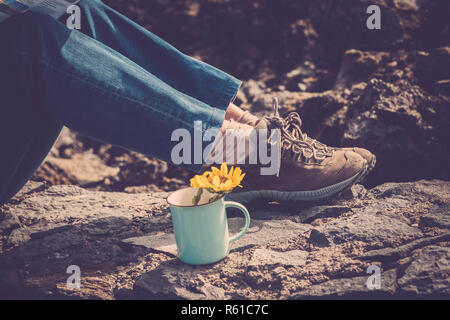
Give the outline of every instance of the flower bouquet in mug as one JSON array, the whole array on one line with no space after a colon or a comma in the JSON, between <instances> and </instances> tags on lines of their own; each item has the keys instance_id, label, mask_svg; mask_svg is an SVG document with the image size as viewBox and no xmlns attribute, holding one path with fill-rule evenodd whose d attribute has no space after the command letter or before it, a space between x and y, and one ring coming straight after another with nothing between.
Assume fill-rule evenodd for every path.
<instances>
[{"instance_id":1,"label":"flower bouquet in mug","mask_svg":"<svg viewBox=\"0 0 450 320\"><path fill-rule=\"evenodd\" d=\"M240 184L245 175L239 167L231 167L229 171L227 164L223 163L219 169L215 167L211 167L211 171L206 171L201 175L197 175L190 179L190 183L191 187L198 189L197 194L192 198L192 204L197 205L202 195L204 189L215 195L209 199L209 203L211 203L231 192L236 187L242 187Z\"/></svg>"},{"instance_id":2,"label":"flower bouquet in mug","mask_svg":"<svg viewBox=\"0 0 450 320\"><path fill-rule=\"evenodd\" d=\"M242 204L231 201L225 201L224 196L229 193L236 187L241 187L240 183L245 176L238 167L228 170L226 163L222 163L220 169L213 167L208 171L194 177L190 180L191 186L173 192L168 196L167 201L170 207L175 238L177 245L179 259L187 264L200 265L213 263L221 260L227 256L230 250L231 244L241 238L247 231L250 225L250 216L248 211ZM229 235L226 209L231 207L239 210L245 215L245 225L238 234Z\"/></svg>"}]
</instances>

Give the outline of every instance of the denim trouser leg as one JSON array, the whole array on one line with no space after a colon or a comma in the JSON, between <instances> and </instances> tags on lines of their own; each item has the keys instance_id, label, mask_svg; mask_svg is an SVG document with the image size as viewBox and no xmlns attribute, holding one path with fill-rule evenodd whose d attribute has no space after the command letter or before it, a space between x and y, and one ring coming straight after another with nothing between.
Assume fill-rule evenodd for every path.
<instances>
[{"instance_id":1,"label":"denim trouser leg","mask_svg":"<svg viewBox=\"0 0 450 320\"><path fill-rule=\"evenodd\" d=\"M42 112L38 108L34 107L35 97L31 87L19 80L25 76L13 64L4 64L0 62L0 205L10 199L29 179L45 158L62 129L62 125Z\"/></svg>"},{"instance_id":2,"label":"denim trouser leg","mask_svg":"<svg viewBox=\"0 0 450 320\"><path fill-rule=\"evenodd\" d=\"M201 120L203 130L221 126L226 108L233 98L240 84L238 80L216 69L187 57L163 41L97 1L89 0L82 9L88 9L85 15L97 20L89 24L92 36L108 43L106 45L78 31L70 31L62 24L44 15L29 12L0 24L0 38L9 46L0 48L0 121L6 124L0 138L0 205L18 191L42 161L63 125L97 139L170 161L170 152L175 142L171 142L171 133L178 128L183 128L193 134L195 120ZM185 164L188 169L198 170L202 164Z\"/></svg>"},{"instance_id":3,"label":"denim trouser leg","mask_svg":"<svg viewBox=\"0 0 450 320\"><path fill-rule=\"evenodd\" d=\"M82 32L122 54L172 87L213 107L221 109L226 108L235 95L241 83L240 81L216 68L185 55L169 44L144 28L122 15L99 0L84 0L79 3L81 10Z\"/></svg>"}]
</instances>

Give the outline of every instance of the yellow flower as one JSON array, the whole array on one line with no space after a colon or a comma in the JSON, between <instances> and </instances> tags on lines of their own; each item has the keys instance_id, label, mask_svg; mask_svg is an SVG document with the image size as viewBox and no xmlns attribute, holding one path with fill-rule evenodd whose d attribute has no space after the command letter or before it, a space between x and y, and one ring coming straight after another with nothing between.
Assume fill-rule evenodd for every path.
<instances>
[{"instance_id":1,"label":"yellow flower","mask_svg":"<svg viewBox=\"0 0 450 320\"><path fill-rule=\"evenodd\" d=\"M240 184L245 175L242 172L239 167L233 167L228 171L227 163L223 163L220 168L212 167L210 171L206 171L201 175L197 175L193 177L190 181L191 187L198 188L205 188L212 192L218 192L216 193L224 192L229 193L234 187L242 187Z\"/></svg>"}]
</instances>

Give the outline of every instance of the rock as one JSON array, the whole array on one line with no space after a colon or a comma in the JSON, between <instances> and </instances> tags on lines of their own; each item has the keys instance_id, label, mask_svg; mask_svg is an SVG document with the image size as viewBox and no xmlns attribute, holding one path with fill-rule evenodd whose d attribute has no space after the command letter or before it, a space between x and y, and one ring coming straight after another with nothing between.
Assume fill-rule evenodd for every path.
<instances>
[{"instance_id":1,"label":"rock","mask_svg":"<svg viewBox=\"0 0 450 320\"><path fill-rule=\"evenodd\" d=\"M450 234L446 233L448 234L444 234L432 237L422 238L394 248L385 248L377 250L373 250L365 253L359 258L366 260L379 261L384 263L396 261L397 260L409 256L412 251L418 248L443 241L450 241Z\"/></svg>"},{"instance_id":2,"label":"rock","mask_svg":"<svg viewBox=\"0 0 450 320\"><path fill-rule=\"evenodd\" d=\"M158 251L164 252L177 257L178 251L176 244L175 238L173 233L156 233L158 234L144 236L140 237L130 238L122 240L124 243L128 243L132 245L138 246L142 246L148 248Z\"/></svg>"},{"instance_id":3,"label":"rock","mask_svg":"<svg viewBox=\"0 0 450 320\"><path fill-rule=\"evenodd\" d=\"M313 61L305 60L300 66L286 73L285 78L285 87L290 91L303 91L314 92L328 90L331 86L332 79L331 81L330 75L328 71L323 69L317 68Z\"/></svg>"},{"instance_id":4,"label":"rock","mask_svg":"<svg viewBox=\"0 0 450 320\"><path fill-rule=\"evenodd\" d=\"M236 95L236 99L234 103L235 104L239 106L240 104L244 104L248 103L248 100L244 92L243 92L241 88L240 88L237 93Z\"/></svg>"},{"instance_id":5,"label":"rock","mask_svg":"<svg viewBox=\"0 0 450 320\"><path fill-rule=\"evenodd\" d=\"M49 267L53 262L55 269L66 260L58 262L59 257L66 255L72 259L77 258L79 263L99 263L109 261L119 262L126 260L134 259L139 249L130 249L125 246L121 247L117 245L123 239L166 228L171 224L165 199L167 193L143 194L111 193L90 191L74 186L51 186L46 191L31 195L12 205L11 216L17 221L24 221L23 225L16 226L12 233L8 237L6 243L8 247L13 247L3 254L3 261L10 265L16 266L25 262L32 265L40 264L48 260ZM7 234L6 229L1 232Z\"/></svg>"},{"instance_id":6,"label":"rock","mask_svg":"<svg viewBox=\"0 0 450 320\"><path fill-rule=\"evenodd\" d=\"M25 196L34 193L39 192L44 190L46 185L45 182L28 181L25 185L10 201L16 201Z\"/></svg>"},{"instance_id":7,"label":"rock","mask_svg":"<svg viewBox=\"0 0 450 320\"><path fill-rule=\"evenodd\" d=\"M74 131L72 131L66 127L63 127L59 136L52 148L49 155L53 157L57 157L70 158L74 153L82 151L82 143L78 140L77 135Z\"/></svg>"},{"instance_id":8,"label":"rock","mask_svg":"<svg viewBox=\"0 0 450 320\"><path fill-rule=\"evenodd\" d=\"M341 68L338 74L336 79L335 88L339 89L343 89L347 87L350 87L354 84L359 83L362 81L366 81L370 76L378 67L383 57L387 55L387 53L379 52L366 52L354 49L350 49L345 52L341 66Z\"/></svg>"},{"instance_id":9,"label":"rock","mask_svg":"<svg viewBox=\"0 0 450 320\"><path fill-rule=\"evenodd\" d=\"M416 0L394 0L394 3L397 8L402 8L406 10L409 9L415 10L419 10L420 6L420 2L419 2Z\"/></svg>"},{"instance_id":10,"label":"rock","mask_svg":"<svg viewBox=\"0 0 450 320\"><path fill-rule=\"evenodd\" d=\"M5 215L1 221L0 219L0 234L4 234L4 235L8 234L14 229L20 227L20 222L17 218L17 217L11 214L5 214Z\"/></svg>"},{"instance_id":11,"label":"rock","mask_svg":"<svg viewBox=\"0 0 450 320\"><path fill-rule=\"evenodd\" d=\"M429 51L419 51L417 54L417 73L419 77L422 81L424 86L428 86L432 84L438 80L446 80L450 72L450 45L445 47L435 48Z\"/></svg>"},{"instance_id":12,"label":"rock","mask_svg":"<svg viewBox=\"0 0 450 320\"><path fill-rule=\"evenodd\" d=\"M352 186L350 190L351 194L351 198L357 199L361 199L362 198L367 194L367 191L362 184L356 184Z\"/></svg>"},{"instance_id":13,"label":"rock","mask_svg":"<svg viewBox=\"0 0 450 320\"><path fill-rule=\"evenodd\" d=\"M437 246L428 246L419 252L417 256L413 258L413 260L409 266L405 269L402 277L398 279L398 284L402 293L403 294L409 297L433 297L448 298L450 294L450 248Z\"/></svg>"},{"instance_id":14,"label":"rock","mask_svg":"<svg viewBox=\"0 0 450 320\"><path fill-rule=\"evenodd\" d=\"M321 129L316 128L316 132L325 139L333 139L331 143L347 146L364 146L377 155L377 165L375 170L368 178L369 185L376 185L386 181L388 176L393 181L417 180L423 177L444 177L449 164L443 160L442 155L447 153L443 142L447 133L441 130L449 123L450 116L445 106L449 104L449 99L444 96L431 96L430 91L419 86L414 80L415 67L413 54L397 53L365 53L359 52L358 56L366 56L372 62L368 63L362 62L364 66L342 66L343 70L352 70L356 68L369 68L370 76L366 76L367 85L359 96L343 96L349 100L347 110L336 114L334 119L325 120L328 126ZM334 135L341 135L341 141L336 140ZM390 137L389 141L381 142L386 136ZM343 87L348 86L347 80L343 80ZM354 81L363 81L364 75ZM345 126L340 128L341 121L345 121ZM354 79L349 75L342 78Z\"/></svg>"},{"instance_id":15,"label":"rock","mask_svg":"<svg viewBox=\"0 0 450 320\"><path fill-rule=\"evenodd\" d=\"M307 241L315 246L322 247L327 247L331 245L326 235L315 229L312 229L310 235Z\"/></svg>"},{"instance_id":16,"label":"rock","mask_svg":"<svg viewBox=\"0 0 450 320\"><path fill-rule=\"evenodd\" d=\"M397 202L398 205L401 202L405 203L408 201L421 201L441 204L441 207L446 208L450 200L450 182L446 181L434 180L429 181L425 180L422 180L410 183L386 183L375 187L370 190L370 195L373 195L376 199L383 200L379 202L383 205L387 198L388 203L386 204L388 207L392 207L389 202ZM436 205L429 209L434 213L439 213L436 209ZM410 196L414 194L414 198Z\"/></svg>"},{"instance_id":17,"label":"rock","mask_svg":"<svg viewBox=\"0 0 450 320\"><path fill-rule=\"evenodd\" d=\"M408 239L418 237L421 235L420 229L409 226L409 221L404 218L384 212L381 214L377 214L383 206L378 205L366 208L356 211L354 215L337 220L331 221L317 229L327 236L326 237L336 243L344 243L350 241L379 242L387 242L396 239Z\"/></svg>"},{"instance_id":18,"label":"rock","mask_svg":"<svg viewBox=\"0 0 450 320\"><path fill-rule=\"evenodd\" d=\"M444 211L450 201L450 197L447 191L450 185L447 181L420 181L413 183L387 183L371 189L367 193L362 199L366 201L364 206L352 206L351 214L346 214L339 219L328 221L324 224L320 225L317 230L325 234L327 238L335 243L342 243L357 240L367 242L376 242L385 244L396 240L409 241L415 239L421 236L421 232L419 228L406 217L408 212L419 217L436 214L440 217L440 211L436 209L434 203L442 203L441 207ZM415 210L415 206L420 206L429 202L431 206L425 210Z\"/></svg>"},{"instance_id":19,"label":"rock","mask_svg":"<svg viewBox=\"0 0 450 320\"><path fill-rule=\"evenodd\" d=\"M25 196L2 207L3 218L0 223L6 227L0 231L0 273L15 269L20 277L0 289L0 297L16 292L33 292L33 297L39 298L64 297L77 298L209 299L327 297L399 297L415 290L418 284L409 279L403 283L405 289L399 290L390 285L377 292L368 292L363 285L368 276L364 273L369 263L381 263L384 270L398 270L401 277L405 277L404 271L419 255L421 248L429 246L444 247L448 241L448 227L444 220L450 198L447 181L432 180L404 183L389 183L367 190L356 197L322 202L317 206L309 202L303 210L301 204L270 205L262 206L265 210L273 210L272 214L258 214L258 206L250 210L253 219L247 234L234 243L228 256L220 262L206 266L189 266L176 259L176 247L165 192L133 194L128 193L93 191L74 186L59 185ZM420 296L436 289L436 293L444 292L446 283L440 277L438 270L447 268L440 261L427 278L429 284L417 291ZM65 283L67 279L66 268L73 263L81 267L84 285L79 292L67 290ZM228 219L230 235L239 232L245 223L243 217L232 217L231 211ZM421 256L420 260L425 265L433 266L433 254ZM315 212L310 217L309 224L303 222L298 212Z\"/></svg>"},{"instance_id":20,"label":"rock","mask_svg":"<svg viewBox=\"0 0 450 320\"><path fill-rule=\"evenodd\" d=\"M443 208L437 208L432 214L426 215L420 217L420 225L426 227L436 227L449 229L450 227L450 207L445 207Z\"/></svg>"},{"instance_id":21,"label":"rock","mask_svg":"<svg viewBox=\"0 0 450 320\"><path fill-rule=\"evenodd\" d=\"M238 250L239 249L243 249L250 246L269 244L276 241L283 241L296 238L302 234L308 231L311 227L308 225L296 223L289 220L276 220L268 221L252 219L250 227L244 237L233 243L232 249ZM242 227L243 219L239 219L229 219L229 229L232 234L237 233Z\"/></svg>"},{"instance_id":22,"label":"rock","mask_svg":"<svg viewBox=\"0 0 450 320\"><path fill-rule=\"evenodd\" d=\"M425 178L440 178L449 179L450 166L447 160L449 153L446 143L450 128L450 114L447 107L450 102L450 98L445 95L449 72L445 73L450 57L447 46L418 55L414 52L370 50L352 49L345 52L334 86L328 90L320 92L291 92L287 91L266 93L253 100L251 111L268 113L272 109L272 96L278 96L282 107L280 111L282 115L292 111L297 111L303 120L302 130L309 135L331 146L360 146L370 150L377 155L377 165L367 178L364 186L374 186L389 181L413 181ZM288 74L294 79L300 75L299 70ZM416 81L418 77L423 80L421 84Z\"/></svg>"},{"instance_id":23,"label":"rock","mask_svg":"<svg viewBox=\"0 0 450 320\"><path fill-rule=\"evenodd\" d=\"M285 267L296 266L302 266L306 264L306 259L308 255L308 252L300 250L291 250L282 252L278 252L273 250L265 249L256 249L253 254L249 263L249 267L264 267L276 265Z\"/></svg>"},{"instance_id":24,"label":"rock","mask_svg":"<svg viewBox=\"0 0 450 320\"><path fill-rule=\"evenodd\" d=\"M327 205L329 206L313 206L309 208L303 209L299 214L300 218L302 222L310 222L315 219L317 218L330 217L337 217L346 212L351 211L351 208L344 206L331 206Z\"/></svg>"},{"instance_id":25,"label":"rock","mask_svg":"<svg viewBox=\"0 0 450 320\"><path fill-rule=\"evenodd\" d=\"M381 289L368 289L367 282L370 275L351 278L336 279L317 284L299 292L293 294L291 298L294 299L312 299L323 298L327 299L332 298L353 299L358 298L369 299L386 298L394 296L397 288L396 279L397 270L393 269L381 273Z\"/></svg>"},{"instance_id":26,"label":"rock","mask_svg":"<svg viewBox=\"0 0 450 320\"><path fill-rule=\"evenodd\" d=\"M38 195L25 199L18 204L14 206L13 215L22 220L38 220L42 223L55 226L80 224L80 226L87 225L93 228L92 222L108 217L121 218L129 220L141 216L145 218L155 205L162 205L167 212L167 206L163 197L168 194L156 193L154 198L151 194L132 194L122 193L89 191L75 186L62 185L60 186L53 186ZM119 227L125 222L119 219L115 224ZM171 222L165 217L166 223ZM153 217L149 217L150 222Z\"/></svg>"},{"instance_id":27,"label":"rock","mask_svg":"<svg viewBox=\"0 0 450 320\"><path fill-rule=\"evenodd\" d=\"M284 105L288 112L289 111L298 111L302 120L302 130L310 135L321 135L317 131L323 120L331 116L340 109L344 107L345 100L330 90L318 93L311 93L307 92L294 95L284 94L287 96L284 101L290 101Z\"/></svg>"},{"instance_id":28,"label":"rock","mask_svg":"<svg viewBox=\"0 0 450 320\"><path fill-rule=\"evenodd\" d=\"M34 240L37 239L41 239L47 236L54 234L63 232L69 230L73 228L71 225L67 225L67 224L62 223L60 224L55 224L48 226L39 226L28 228L30 234L30 238Z\"/></svg>"},{"instance_id":29,"label":"rock","mask_svg":"<svg viewBox=\"0 0 450 320\"><path fill-rule=\"evenodd\" d=\"M26 242L31 239L29 231L26 229L14 229L11 233L8 238L7 243L10 246L17 246Z\"/></svg>"},{"instance_id":30,"label":"rock","mask_svg":"<svg viewBox=\"0 0 450 320\"><path fill-rule=\"evenodd\" d=\"M225 291L221 288L216 287L210 284L205 284L201 279L201 268L197 268L180 264L175 265L166 265L143 275L137 280L133 288L135 296L140 299L162 300L169 299L183 299L198 300L221 299L226 299Z\"/></svg>"},{"instance_id":31,"label":"rock","mask_svg":"<svg viewBox=\"0 0 450 320\"><path fill-rule=\"evenodd\" d=\"M437 81L435 85L436 85L436 90L439 92L448 96L450 96L450 79L445 79L447 80L441 80Z\"/></svg>"},{"instance_id":32,"label":"rock","mask_svg":"<svg viewBox=\"0 0 450 320\"><path fill-rule=\"evenodd\" d=\"M266 245L276 241L282 241L295 238L309 230L310 226L293 222L289 220L279 220L269 221L252 219L250 226L246 234L240 239L232 244L232 250L242 250L249 247L257 245ZM124 242L168 253L176 256L176 244L173 234L166 235L158 234L154 234L135 238L125 239ZM243 223L243 218L229 218L228 223L230 235L238 233L242 227Z\"/></svg>"},{"instance_id":33,"label":"rock","mask_svg":"<svg viewBox=\"0 0 450 320\"><path fill-rule=\"evenodd\" d=\"M242 91L245 95L248 101L252 101L257 97L263 94L264 92L264 83L259 82L252 80L247 80L242 86Z\"/></svg>"},{"instance_id":34,"label":"rock","mask_svg":"<svg viewBox=\"0 0 450 320\"><path fill-rule=\"evenodd\" d=\"M1 269L0 276L0 288L4 289L0 291L0 299L11 299L11 297L29 297L29 292L20 292L23 294L19 295L14 291L21 286L20 276L16 270L12 269Z\"/></svg>"},{"instance_id":35,"label":"rock","mask_svg":"<svg viewBox=\"0 0 450 320\"><path fill-rule=\"evenodd\" d=\"M116 186L136 186L159 182L159 184L163 184L164 175L166 175L168 171L168 164L165 162L154 158L150 158L142 154L134 152L129 152L115 159L116 164L120 169L120 173L118 174ZM176 184L171 190L175 190L180 186Z\"/></svg>"},{"instance_id":36,"label":"rock","mask_svg":"<svg viewBox=\"0 0 450 320\"><path fill-rule=\"evenodd\" d=\"M97 155L90 153L79 153L68 159L49 157L46 159L46 163L51 166L57 171L66 174L68 180L72 183L78 184L82 186L97 183L102 181L106 178L115 176L120 172L119 168L113 168L105 165Z\"/></svg>"}]
</instances>

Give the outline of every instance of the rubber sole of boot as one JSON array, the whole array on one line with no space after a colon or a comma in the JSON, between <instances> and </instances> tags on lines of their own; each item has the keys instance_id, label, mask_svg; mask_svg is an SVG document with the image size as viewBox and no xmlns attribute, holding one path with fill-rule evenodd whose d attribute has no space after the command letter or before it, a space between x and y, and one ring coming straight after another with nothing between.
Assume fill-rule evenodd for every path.
<instances>
[{"instance_id":1,"label":"rubber sole of boot","mask_svg":"<svg viewBox=\"0 0 450 320\"><path fill-rule=\"evenodd\" d=\"M314 201L326 199L341 193L359 181L363 177L366 175L369 166L366 161L365 164L360 172L349 178L336 184L325 187L320 189L308 191L289 191L267 190L243 191L245 192L232 193L226 196L226 200L246 203L258 199L263 199L269 201L287 201L291 202L308 201Z\"/></svg>"}]
</instances>

